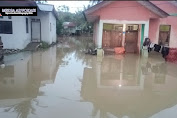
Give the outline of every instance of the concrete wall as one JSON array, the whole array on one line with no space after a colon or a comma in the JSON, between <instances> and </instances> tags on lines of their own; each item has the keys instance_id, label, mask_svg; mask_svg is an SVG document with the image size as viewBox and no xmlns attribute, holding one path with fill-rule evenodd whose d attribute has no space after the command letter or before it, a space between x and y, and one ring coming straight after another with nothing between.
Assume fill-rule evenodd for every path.
<instances>
[{"instance_id":1,"label":"concrete wall","mask_svg":"<svg viewBox=\"0 0 177 118\"><path fill-rule=\"evenodd\" d=\"M55 42L56 42L56 19L52 12L50 12L49 15L49 32L50 30L49 35L49 41L50 43ZM50 22L51 24L51 31L50 28Z\"/></svg>"},{"instance_id":2,"label":"concrete wall","mask_svg":"<svg viewBox=\"0 0 177 118\"><path fill-rule=\"evenodd\" d=\"M44 12L38 11L38 16L33 16L32 18L36 19L40 19L41 23L41 40L46 42L50 44L51 42L49 40L49 31L50 31L49 27L50 29L49 24L49 12Z\"/></svg>"},{"instance_id":3,"label":"concrete wall","mask_svg":"<svg viewBox=\"0 0 177 118\"><path fill-rule=\"evenodd\" d=\"M10 34L0 34L2 41L4 45L4 49L21 49L25 48L27 44L31 41L31 24L30 19L28 16L12 16L11 20L10 18L9 20L7 16L3 16L2 20L0 17L0 21L12 21L12 32L14 33ZM29 26L29 33L26 33L26 18L29 18L28 20Z\"/></svg>"},{"instance_id":4,"label":"concrete wall","mask_svg":"<svg viewBox=\"0 0 177 118\"><path fill-rule=\"evenodd\" d=\"M56 19L53 14L52 12L45 12L39 11L38 14L39 15L31 18L40 19L41 23L41 40L46 42L50 44L53 42L56 42ZM50 22L51 24L51 31L50 28Z\"/></svg>"},{"instance_id":5,"label":"concrete wall","mask_svg":"<svg viewBox=\"0 0 177 118\"><path fill-rule=\"evenodd\" d=\"M94 22L94 32L93 37L94 43L96 46L97 48L98 44L98 39L97 41L98 37L98 28L99 26L98 22L100 21L96 20L98 21Z\"/></svg>"}]
</instances>

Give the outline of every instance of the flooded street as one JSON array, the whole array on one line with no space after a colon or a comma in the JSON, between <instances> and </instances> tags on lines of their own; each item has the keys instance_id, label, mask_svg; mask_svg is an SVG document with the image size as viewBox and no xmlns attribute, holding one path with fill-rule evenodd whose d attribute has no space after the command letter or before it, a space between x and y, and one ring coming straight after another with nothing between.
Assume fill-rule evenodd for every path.
<instances>
[{"instance_id":1,"label":"flooded street","mask_svg":"<svg viewBox=\"0 0 177 118\"><path fill-rule=\"evenodd\" d=\"M5 56L4 60L5 64L5 68L0 68L0 118L176 118L177 114L177 72L176 74L177 65L165 62L159 53L151 53L148 59L142 58L138 55L134 54L116 55L106 55L103 57L99 57L92 55L87 55L82 51L89 46L86 39L69 38L67 42L62 43L43 51L31 52L26 52Z\"/></svg>"}]
</instances>

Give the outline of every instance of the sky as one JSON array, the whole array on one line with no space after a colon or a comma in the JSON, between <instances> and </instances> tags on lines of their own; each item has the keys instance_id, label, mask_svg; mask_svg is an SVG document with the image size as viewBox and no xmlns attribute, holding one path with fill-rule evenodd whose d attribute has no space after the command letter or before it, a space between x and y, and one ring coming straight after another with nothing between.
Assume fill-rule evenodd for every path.
<instances>
[{"instance_id":1,"label":"sky","mask_svg":"<svg viewBox=\"0 0 177 118\"><path fill-rule=\"evenodd\" d=\"M89 3L89 1L88 0L86 1L47 1L48 4L53 4L55 7L56 10L58 6L64 5L69 6L69 11L73 13L75 13L77 11L79 10L77 9L82 10L83 9L83 5L87 6Z\"/></svg>"}]
</instances>

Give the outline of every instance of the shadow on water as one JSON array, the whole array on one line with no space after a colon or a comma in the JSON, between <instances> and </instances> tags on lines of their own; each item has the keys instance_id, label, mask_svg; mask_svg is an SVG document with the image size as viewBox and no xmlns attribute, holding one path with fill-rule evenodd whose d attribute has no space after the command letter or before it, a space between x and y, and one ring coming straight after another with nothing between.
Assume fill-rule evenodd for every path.
<instances>
[{"instance_id":1,"label":"shadow on water","mask_svg":"<svg viewBox=\"0 0 177 118\"><path fill-rule=\"evenodd\" d=\"M50 117L55 118L61 117L62 118L148 118L168 108L173 108L177 103L177 78L176 80L177 74L176 72L177 66L170 63L166 63L161 56L155 53L150 54L149 58L143 58L138 55L133 54L117 55L106 55L103 57L99 57L91 55L86 55L84 51L89 47L94 47L90 38L78 37L69 37L62 39L62 43L43 51L32 52L25 52L17 54L5 56L4 63L5 61L5 68L0 68L0 117L4 117L31 118L35 117L42 118L46 118ZM170 113L165 111L166 115L176 114L174 112Z\"/></svg>"}]
</instances>

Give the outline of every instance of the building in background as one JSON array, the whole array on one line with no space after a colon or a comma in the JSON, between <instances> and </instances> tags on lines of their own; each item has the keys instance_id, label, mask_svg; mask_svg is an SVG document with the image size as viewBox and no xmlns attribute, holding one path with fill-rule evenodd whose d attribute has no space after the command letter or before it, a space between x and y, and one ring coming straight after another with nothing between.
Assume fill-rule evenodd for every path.
<instances>
[{"instance_id":1,"label":"building in background","mask_svg":"<svg viewBox=\"0 0 177 118\"><path fill-rule=\"evenodd\" d=\"M64 34L73 35L75 35L76 31L76 27L75 23L71 22L63 22Z\"/></svg>"},{"instance_id":2,"label":"building in background","mask_svg":"<svg viewBox=\"0 0 177 118\"><path fill-rule=\"evenodd\" d=\"M0 4L0 6L37 6L37 16L1 16L0 19L0 36L2 41L4 45L4 49L24 49L29 43L34 42L39 42L43 41L48 43L49 44L53 43L51 42L56 42L56 20L58 19L57 14L53 5L45 4L36 4L36 2L34 1L1 1Z\"/></svg>"}]
</instances>

